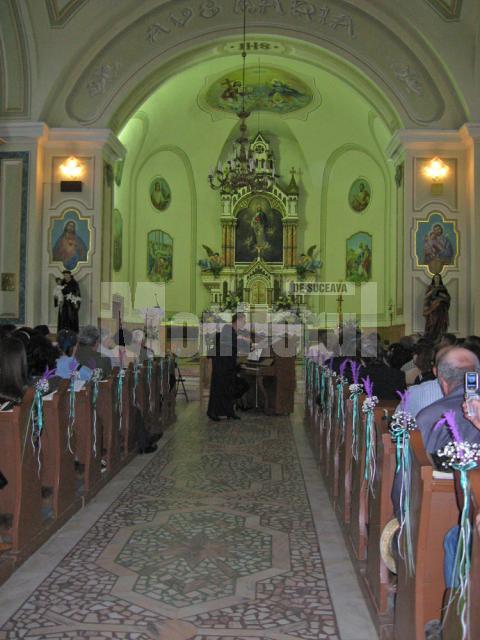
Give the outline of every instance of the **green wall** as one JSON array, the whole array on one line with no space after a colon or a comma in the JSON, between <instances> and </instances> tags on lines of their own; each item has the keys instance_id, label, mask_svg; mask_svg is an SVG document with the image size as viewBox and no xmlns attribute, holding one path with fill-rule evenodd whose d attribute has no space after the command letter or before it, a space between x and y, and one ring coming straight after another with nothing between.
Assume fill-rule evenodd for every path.
<instances>
[{"instance_id":1,"label":"green wall","mask_svg":"<svg viewBox=\"0 0 480 640\"><path fill-rule=\"evenodd\" d=\"M236 116L208 112L199 106L199 95L211 78L225 70L238 67L238 58L226 57L195 65L162 84L130 119L119 135L128 151L120 187L116 187L114 206L120 210L124 218L123 268L113 276L116 280L134 283L146 280L147 232L153 229L162 229L174 238L173 280L165 286L165 301L168 314L180 311L200 312L208 305L208 295L201 282L197 259L204 256L203 243L219 250L221 245L220 215L221 205L219 193L211 190L207 182L208 168L227 156L232 140L239 134ZM258 126L275 148L281 182L288 183L292 165L301 170L299 214L299 253L313 244L319 245L324 266L320 275L325 281L345 278L345 240L357 231L369 232L373 237L372 277L378 288L379 323L383 325L389 298L395 300L395 191L393 170L383 154L392 134L380 116L374 100L378 100L378 92L372 88L372 97L358 92L349 78L341 79L327 70L306 62L282 59L282 67L307 79L317 95L318 106L308 114L284 116L270 113L252 114L248 121L250 135L255 135ZM355 213L348 206L347 194L352 182L359 177L367 178L372 188L372 201L364 214ZM158 211L150 204L149 187L155 176L163 176L170 185L172 193L171 205L165 212ZM335 298L311 298L309 304L314 311L336 311ZM345 312L360 311L360 299L359 295L345 300ZM261 61L278 65L278 60L265 55Z\"/></svg>"}]
</instances>

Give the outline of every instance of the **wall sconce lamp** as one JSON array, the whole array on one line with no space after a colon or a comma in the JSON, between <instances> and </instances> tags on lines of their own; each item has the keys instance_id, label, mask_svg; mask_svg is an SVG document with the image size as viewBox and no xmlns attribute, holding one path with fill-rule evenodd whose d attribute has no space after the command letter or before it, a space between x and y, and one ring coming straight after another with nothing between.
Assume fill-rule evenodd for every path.
<instances>
[{"instance_id":1,"label":"wall sconce lamp","mask_svg":"<svg viewBox=\"0 0 480 640\"><path fill-rule=\"evenodd\" d=\"M443 192L443 179L448 175L450 170L447 164L442 161L439 157L435 157L426 164L423 170L424 175L432 181L431 190L432 195L441 195Z\"/></svg>"},{"instance_id":2,"label":"wall sconce lamp","mask_svg":"<svg viewBox=\"0 0 480 640\"><path fill-rule=\"evenodd\" d=\"M80 178L83 176L84 170L84 166L78 159L73 156L71 156L58 167L63 178L60 183L60 192L82 192L82 182Z\"/></svg>"}]
</instances>

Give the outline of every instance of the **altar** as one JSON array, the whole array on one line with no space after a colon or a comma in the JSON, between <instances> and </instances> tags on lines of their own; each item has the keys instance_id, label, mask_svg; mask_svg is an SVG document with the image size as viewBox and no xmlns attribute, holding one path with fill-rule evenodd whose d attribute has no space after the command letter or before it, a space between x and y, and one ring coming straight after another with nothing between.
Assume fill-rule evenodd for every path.
<instances>
[{"instance_id":1,"label":"altar","mask_svg":"<svg viewBox=\"0 0 480 640\"><path fill-rule=\"evenodd\" d=\"M282 185L275 171L275 160L268 140L259 132L250 143L245 137L236 141L244 146L233 157L209 175L211 186L220 191L221 212L219 218L221 234L221 252L217 253L207 247L208 260L199 261L202 271L202 282L209 292L211 310L217 310L239 306L246 311L259 310L272 311L277 308L279 300L288 298L291 285L299 279L299 268L313 262L312 256L297 255L297 241L299 189L295 176L296 171L292 168L290 181L286 186ZM249 171L249 179L237 180L238 184L234 189L228 181L228 175L234 168L242 174L242 162L246 165L245 174ZM304 305L304 296L296 296L290 299L292 306ZM218 187L214 182L218 176Z\"/></svg>"}]
</instances>

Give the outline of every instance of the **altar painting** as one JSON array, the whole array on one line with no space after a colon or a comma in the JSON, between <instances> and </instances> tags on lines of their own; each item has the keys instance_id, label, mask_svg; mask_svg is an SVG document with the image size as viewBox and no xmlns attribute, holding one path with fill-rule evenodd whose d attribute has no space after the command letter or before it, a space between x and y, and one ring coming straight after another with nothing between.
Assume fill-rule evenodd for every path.
<instances>
[{"instance_id":1,"label":"altar painting","mask_svg":"<svg viewBox=\"0 0 480 640\"><path fill-rule=\"evenodd\" d=\"M168 234L160 230L153 230L148 233L147 238L147 277L152 282L166 282L172 279L173 251L173 238Z\"/></svg>"},{"instance_id":2,"label":"altar painting","mask_svg":"<svg viewBox=\"0 0 480 640\"><path fill-rule=\"evenodd\" d=\"M358 284L363 282L367 282L371 279L372 257L372 236L364 232L358 232L346 240L346 281Z\"/></svg>"},{"instance_id":3,"label":"altar painting","mask_svg":"<svg viewBox=\"0 0 480 640\"><path fill-rule=\"evenodd\" d=\"M235 262L242 263L250 263L260 256L265 262L282 263L283 259L283 231L282 216L279 211L271 207L267 199L260 197L254 197L247 207L240 210L237 217L235 256Z\"/></svg>"}]
</instances>

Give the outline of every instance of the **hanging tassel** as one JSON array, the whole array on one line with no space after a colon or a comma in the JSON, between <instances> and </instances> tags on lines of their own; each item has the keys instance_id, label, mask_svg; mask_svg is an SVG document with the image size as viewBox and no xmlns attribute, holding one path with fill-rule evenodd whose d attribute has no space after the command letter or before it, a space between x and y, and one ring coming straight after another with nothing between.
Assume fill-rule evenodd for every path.
<instances>
[{"instance_id":1,"label":"hanging tassel","mask_svg":"<svg viewBox=\"0 0 480 640\"><path fill-rule=\"evenodd\" d=\"M91 380L92 386L92 406L93 440L92 448L95 459L97 455L97 403L99 391L99 383L103 376L103 370L100 368L94 368Z\"/></svg>"},{"instance_id":2,"label":"hanging tassel","mask_svg":"<svg viewBox=\"0 0 480 640\"><path fill-rule=\"evenodd\" d=\"M356 363L352 360L349 361L352 374L353 382L349 387L350 394L349 398L352 402L352 455L356 462L358 459L358 406L359 398L363 391L363 387L359 382L359 374L361 365Z\"/></svg>"},{"instance_id":3,"label":"hanging tassel","mask_svg":"<svg viewBox=\"0 0 480 640\"><path fill-rule=\"evenodd\" d=\"M365 422L365 453L364 478L372 495L374 495L374 484L376 469L376 440L374 416L374 410L378 403L378 398L373 395L373 384L369 376L363 380L366 396L362 406L362 410L366 417Z\"/></svg>"},{"instance_id":4,"label":"hanging tassel","mask_svg":"<svg viewBox=\"0 0 480 640\"><path fill-rule=\"evenodd\" d=\"M123 407L123 382L125 375L125 370L120 368L117 378L117 410L119 417L119 431L123 430L122 429Z\"/></svg>"},{"instance_id":5,"label":"hanging tassel","mask_svg":"<svg viewBox=\"0 0 480 640\"><path fill-rule=\"evenodd\" d=\"M412 536L410 501L411 495L411 459L409 446L410 432L416 429L416 422L408 410L409 391L404 392L396 391L401 400L400 407L392 417L389 429L392 440L396 445L396 474L400 474L401 481L400 498L400 515L398 543L400 557L405 561L407 576L414 576L415 566Z\"/></svg>"},{"instance_id":6,"label":"hanging tassel","mask_svg":"<svg viewBox=\"0 0 480 640\"><path fill-rule=\"evenodd\" d=\"M454 563L453 586L458 583L458 587L452 587L449 599L446 608L447 613L455 598L457 602L457 612L462 628L462 640L467 640L469 634L468 627L468 619L470 588L471 542L470 503L470 492L469 471L477 467L480 456L480 445L456 440L447 444L443 450L438 451L438 456L446 458L443 467L457 470L460 474L460 482L463 495L463 506L460 521L460 528ZM460 433L456 424L454 412L445 412L444 421L448 426L454 438L459 437Z\"/></svg>"},{"instance_id":7,"label":"hanging tassel","mask_svg":"<svg viewBox=\"0 0 480 640\"><path fill-rule=\"evenodd\" d=\"M133 372L133 382L134 380L133 387L133 393L132 391L133 399L133 405L136 406L136 390L139 380L139 373L141 366L142 365L138 362L137 361L134 365Z\"/></svg>"},{"instance_id":8,"label":"hanging tassel","mask_svg":"<svg viewBox=\"0 0 480 640\"><path fill-rule=\"evenodd\" d=\"M147 363L147 372L148 394L148 405L150 409L150 412L152 412L152 378L153 366L153 362L151 358L148 358Z\"/></svg>"}]
</instances>

